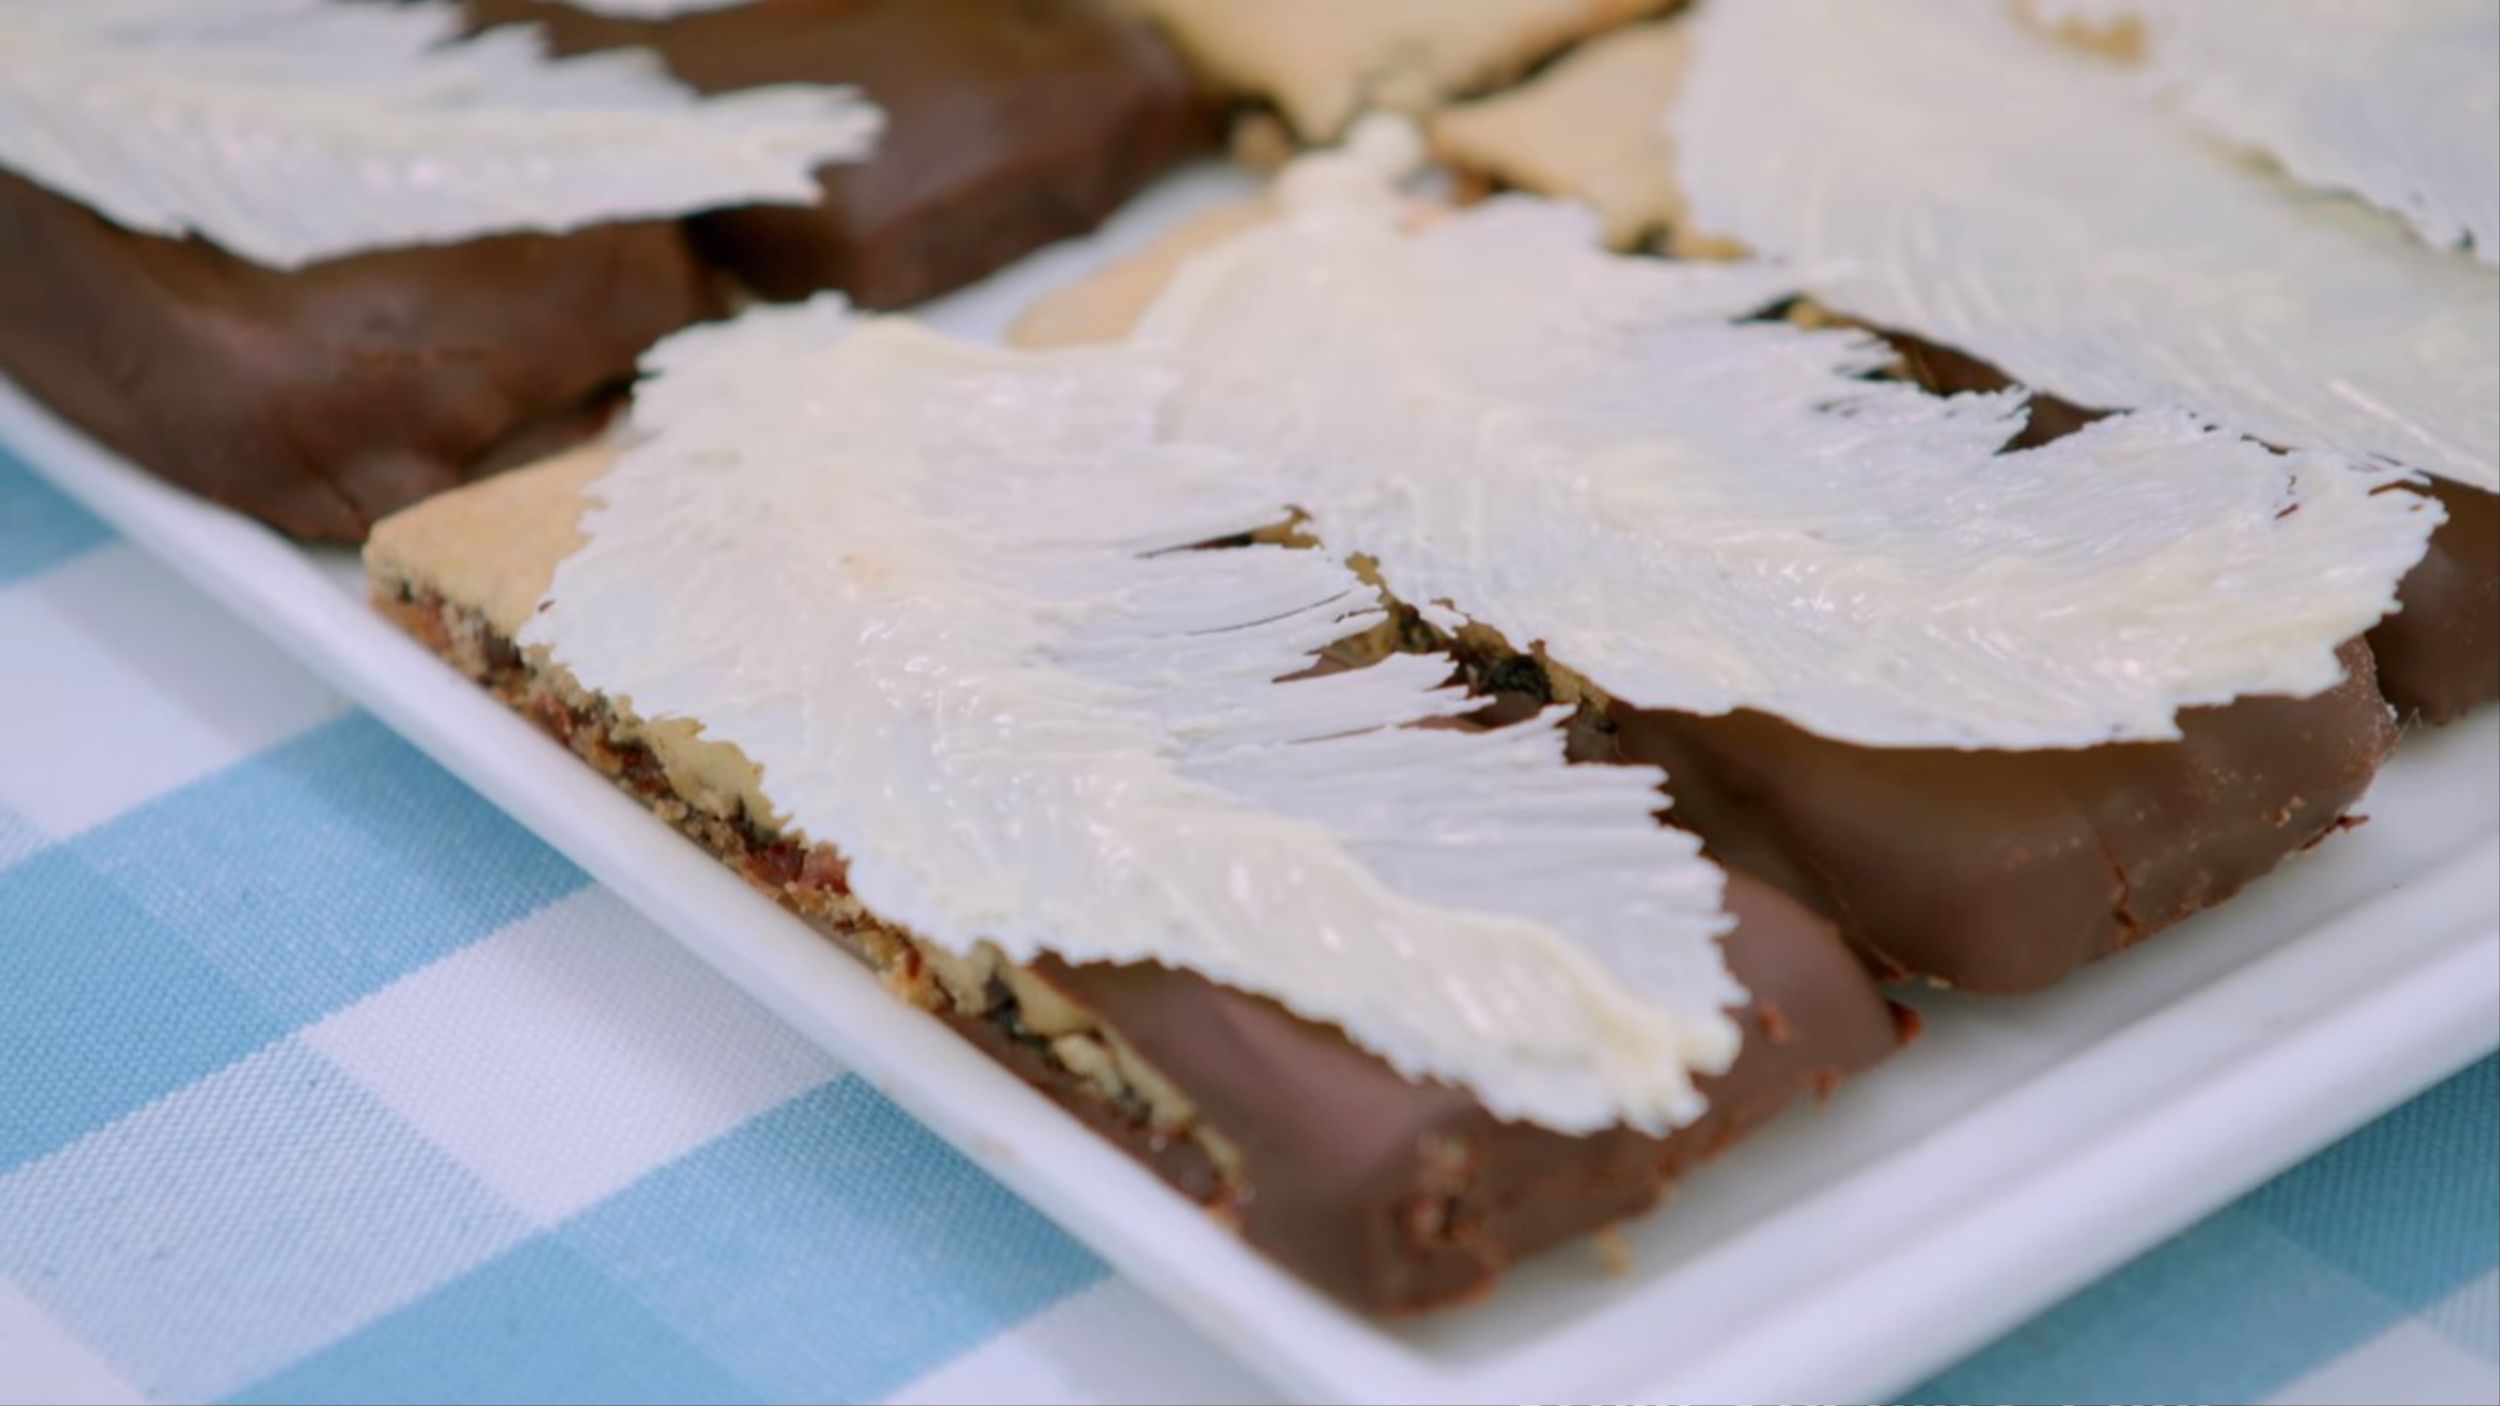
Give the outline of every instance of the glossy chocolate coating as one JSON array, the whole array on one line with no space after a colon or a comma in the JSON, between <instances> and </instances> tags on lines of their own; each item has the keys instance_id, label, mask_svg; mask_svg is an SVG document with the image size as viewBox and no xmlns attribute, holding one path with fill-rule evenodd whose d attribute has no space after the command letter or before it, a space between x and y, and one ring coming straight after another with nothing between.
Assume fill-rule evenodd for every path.
<instances>
[{"instance_id":1,"label":"glossy chocolate coating","mask_svg":"<svg viewBox=\"0 0 2500 1406\"><path fill-rule=\"evenodd\" d=\"M1579 756L1655 763L1669 772L1673 820L1696 831L1723 861L1774 882L1836 923L1886 977L1922 976L1980 992L2033 991L2223 899L2335 828L2393 748L2397 731L2376 685L2371 652L2357 641L2341 650L2347 680L2312 699L2255 698L2181 713L2182 740L2057 751L1971 751L1873 748L1828 740L1759 712L1710 717L1617 706L1574 738Z\"/></svg>"},{"instance_id":2,"label":"glossy chocolate coating","mask_svg":"<svg viewBox=\"0 0 2500 1406\"><path fill-rule=\"evenodd\" d=\"M1239 1150L1244 1191L1233 1209L1246 1239L1285 1266L1348 1303L1377 1313L1415 1310L1480 1294L1511 1261L1653 1207L1675 1180L1793 1103L1877 1062L1899 1045L1910 1026L1881 997L1829 925L1766 885L1731 875L1727 903L1739 922L1725 943L1729 965L1754 998L1740 1015L1746 1043L1726 1075L1702 1081L1710 1106L1701 1120L1663 1139L1619 1129L1579 1138L1496 1119L1461 1090L1409 1081L1329 1028L1298 1018L1274 1003L1161 967L1036 963L1036 974L1097 1016L1188 1097L1203 1123Z\"/></svg>"},{"instance_id":3,"label":"glossy chocolate coating","mask_svg":"<svg viewBox=\"0 0 2500 1406\"><path fill-rule=\"evenodd\" d=\"M707 253L770 298L797 298L830 287L872 308L905 306L964 284L1043 244L1089 230L1154 176L1212 139L1212 124L1177 57L1152 29L1097 0L771 0L655 21L618 20L536 0L467 0L474 23L542 22L560 53L630 46L653 48L682 81L710 93L784 82L854 83L886 113L886 130L873 157L822 169L825 198L817 207L758 207L703 215L694 226Z\"/></svg>"},{"instance_id":4,"label":"glossy chocolate coating","mask_svg":"<svg viewBox=\"0 0 2500 1406\"><path fill-rule=\"evenodd\" d=\"M676 225L609 225L563 236L517 235L348 256L283 273L246 262L201 241L134 234L51 192L0 170L0 371L95 438L161 476L304 537L358 541L379 516L474 475L595 430L651 341L720 310L711 278Z\"/></svg>"},{"instance_id":5,"label":"glossy chocolate coating","mask_svg":"<svg viewBox=\"0 0 2500 1406\"><path fill-rule=\"evenodd\" d=\"M2435 531L2424 559L2407 576L2399 588L2400 612L2383 621L2367 638L2378 657L2382 689L2399 710L2438 725L2500 699L2500 495L2439 480L2429 480L2424 490L2444 506L2448 520Z\"/></svg>"}]
</instances>

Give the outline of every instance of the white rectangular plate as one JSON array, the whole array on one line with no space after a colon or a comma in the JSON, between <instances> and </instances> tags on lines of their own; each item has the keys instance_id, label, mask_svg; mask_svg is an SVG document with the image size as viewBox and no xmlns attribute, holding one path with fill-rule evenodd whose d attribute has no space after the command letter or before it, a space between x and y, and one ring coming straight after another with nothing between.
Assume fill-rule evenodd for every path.
<instances>
[{"instance_id":1,"label":"white rectangular plate","mask_svg":"<svg viewBox=\"0 0 2500 1406\"><path fill-rule=\"evenodd\" d=\"M327 677L1213 1337L1297 1396L1354 1400L1885 1399L2500 1042L2500 716L2409 739L2362 807L2372 818L2224 907L2038 997L1987 1001L1925 994L1926 1038L1820 1112L1793 1116L1700 1174L1666 1209L1626 1229L1634 1268L1611 1275L1587 1248L1566 1248L1520 1269L1487 1304L1395 1327L1349 1315L1248 1252L1185 1200L935 1022L888 997L873 977L367 610L352 556L307 549L146 477L72 432L0 380L0 437L70 494ZM1243 184L1210 169L1168 181L1096 238L1058 247L928 311L933 322L968 335L993 335L1026 299Z\"/></svg>"}]
</instances>

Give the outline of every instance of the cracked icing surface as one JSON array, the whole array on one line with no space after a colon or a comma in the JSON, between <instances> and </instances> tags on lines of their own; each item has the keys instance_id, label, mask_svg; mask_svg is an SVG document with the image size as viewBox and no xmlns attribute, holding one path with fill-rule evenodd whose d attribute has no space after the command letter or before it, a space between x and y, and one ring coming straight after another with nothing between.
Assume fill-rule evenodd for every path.
<instances>
[{"instance_id":1,"label":"cracked icing surface","mask_svg":"<svg viewBox=\"0 0 2500 1406\"><path fill-rule=\"evenodd\" d=\"M284 269L362 250L681 214L725 205L818 200L817 166L865 156L877 136L879 113L847 90L785 86L701 99L666 77L649 54L617 53L550 62L534 30L506 29L451 43L461 22L457 7L335 3L331 0L18 0L0 8L0 162L132 229L173 237L193 232L249 260Z\"/></svg>"},{"instance_id":2,"label":"cracked icing surface","mask_svg":"<svg viewBox=\"0 0 2500 1406\"><path fill-rule=\"evenodd\" d=\"M1445 682L1448 661L1404 656L1361 671L1275 684L1367 618L1369 591L1327 554L1274 548L1173 550L1273 519L1272 488L1231 445L1169 443L1157 429L1170 372L1120 348L1040 357L962 347L898 321L859 324L824 303L684 335L663 346L635 414L636 441L596 486L583 549L565 561L522 640L648 719L691 719L760 766L765 794L798 834L842 849L853 891L873 912L947 949L1180 965L1332 1023L1409 1075L1462 1083L1498 1114L1581 1131L1620 1121L1659 1131L1699 1114L1691 1074L1725 1067L1738 1036L1721 1009L1742 999L1717 954L1721 876L1687 835L1654 824L1656 771L1567 766L1551 721L1485 733L1397 727L1478 706Z\"/></svg>"},{"instance_id":3,"label":"cracked icing surface","mask_svg":"<svg viewBox=\"0 0 2500 1406\"><path fill-rule=\"evenodd\" d=\"M1757 0L1697 14L1694 60L1672 117L1685 193L1702 227L1800 262L1817 297L1855 315L1979 354L2020 380L2088 407L2185 407L2270 442L2392 461L2487 490L2500 489L2500 272L2423 242L2361 203L2323 197L2260 160L2239 155L2143 92L2142 76L2028 29L1998 0L1908 0L1876 7L1835 0Z\"/></svg>"},{"instance_id":4,"label":"cracked icing surface","mask_svg":"<svg viewBox=\"0 0 2500 1406\"><path fill-rule=\"evenodd\" d=\"M2039 6L2044 18L2102 27L2131 20L2141 27L2153 73L2186 115L2229 141L2266 154L2303 182L2350 191L2406 219L2425 240L2445 248L2468 246L2485 263L2500 262L2500 6L2479 0L2271 0L2262 13L2212 0L2061 0Z\"/></svg>"}]
</instances>

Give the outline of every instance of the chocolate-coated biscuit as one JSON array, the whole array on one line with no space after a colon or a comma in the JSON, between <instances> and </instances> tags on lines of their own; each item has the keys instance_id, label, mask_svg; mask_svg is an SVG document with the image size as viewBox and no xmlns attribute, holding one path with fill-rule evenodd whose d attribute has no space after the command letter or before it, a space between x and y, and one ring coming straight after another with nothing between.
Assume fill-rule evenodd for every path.
<instances>
[{"instance_id":1,"label":"chocolate-coated biscuit","mask_svg":"<svg viewBox=\"0 0 2500 1406\"><path fill-rule=\"evenodd\" d=\"M1724 943L1730 968L1751 994L1738 1016L1745 1043L1725 1074L1700 1081L1710 1103L1699 1121L1662 1139L1618 1130L1578 1138L1496 1119L1463 1090L1410 1081L1330 1028L1204 978L1152 965L1010 963L993 950L952 955L882 922L849 893L842 855L775 830L752 763L681 719L653 723L580 688L542 652L513 645L562 559L581 544L575 523L607 458L598 446L434 499L383 524L366 553L376 606L796 913L876 965L894 990L930 1011L1241 1231L1251 1244L1347 1303L1380 1313L1424 1309L1482 1292L1510 1261L1650 1207L1675 1179L1804 1095L1816 1094L1889 1054L1909 1031L1828 923L1765 885L1732 876L1726 901L1738 925Z\"/></svg>"},{"instance_id":2,"label":"chocolate-coated biscuit","mask_svg":"<svg viewBox=\"0 0 2500 1406\"><path fill-rule=\"evenodd\" d=\"M1740 1016L1746 1044L1727 1074L1699 1081L1710 1102L1702 1119L1662 1139L1621 1129L1582 1138L1497 1120L1462 1091L1407 1081L1377 1058L1270 1002L1159 967L1036 965L1041 978L1098 1016L1191 1101L1200 1119L1238 1154L1232 1212L1249 1242L1342 1300L1374 1311L1397 1312L1443 1304L1485 1292L1502 1269L1523 1256L1651 1208L1677 1180L1798 1100L1822 1092L1889 1055L1910 1029L1857 970L1826 924L1766 885L1732 874L1726 899L1738 925L1724 941L1728 963L1753 998Z\"/></svg>"},{"instance_id":3,"label":"chocolate-coated biscuit","mask_svg":"<svg viewBox=\"0 0 2500 1406\"><path fill-rule=\"evenodd\" d=\"M1835 921L1884 976L1915 976L1979 992L2034 991L2222 900L2336 829L2395 745L2396 729L2376 685L2370 651L2356 640L2341 651L2346 681L2311 699L2251 698L2180 713L2180 740L2040 751L1872 748L1829 740L1757 712L1708 717L1615 705L1574 740L1579 756L1660 764L1670 775L1674 820L1698 832L1719 859L1770 880Z\"/></svg>"},{"instance_id":4,"label":"chocolate-coated biscuit","mask_svg":"<svg viewBox=\"0 0 2500 1406\"><path fill-rule=\"evenodd\" d=\"M721 310L716 287L679 226L665 223L610 224L560 236L522 234L352 255L285 272L253 265L202 241L133 233L38 185L0 170L0 371L102 443L166 478L302 537L358 541L378 517L492 467L534 456L600 425L651 341Z\"/></svg>"},{"instance_id":5,"label":"chocolate-coated biscuit","mask_svg":"<svg viewBox=\"0 0 2500 1406\"><path fill-rule=\"evenodd\" d=\"M559 54L638 46L654 51L679 79L708 94L788 82L856 84L886 115L882 137L868 159L822 168L823 200L815 207L763 206L705 214L693 225L708 255L768 297L787 299L836 288L866 307L912 304L967 283L1044 244L1089 230L1153 177L1212 141L1212 123L1176 53L1148 26L1097 0L775 0L645 21L600 15L541 0L466 0L473 23L536 22Z\"/></svg>"}]
</instances>

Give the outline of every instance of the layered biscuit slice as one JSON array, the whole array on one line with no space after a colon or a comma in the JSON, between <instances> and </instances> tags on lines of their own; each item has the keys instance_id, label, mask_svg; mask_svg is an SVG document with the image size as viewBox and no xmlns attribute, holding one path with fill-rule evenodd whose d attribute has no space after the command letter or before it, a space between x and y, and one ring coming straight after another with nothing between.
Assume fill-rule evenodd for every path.
<instances>
[{"instance_id":1,"label":"layered biscuit slice","mask_svg":"<svg viewBox=\"0 0 2500 1406\"><path fill-rule=\"evenodd\" d=\"M542 603L569 598L562 566L585 549L584 515L601 498L613 451L594 448L447 494L383 523L366 551L377 606L799 916L877 967L895 993L930 1011L1236 1227L1255 1246L1345 1302L1381 1313L1425 1308L1480 1293L1510 1261L1646 1209L1683 1175L1776 1113L1884 1057L1905 1030L1827 924L1771 888L1732 874L1699 915L1663 910L1638 876L1641 856L1674 869L1698 864L1655 828L1638 785L1607 803L1614 821L1593 824L1586 803L1553 791L1508 839L1498 824L1507 787L1550 788L1565 766L1551 718L1496 727L1473 700L1442 701L1408 738L1434 751L1423 803L1386 796L1353 822L1398 851L1425 899L1451 902L1435 868L1502 869L1504 858L1470 850L1486 835L1532 869L1587 867L1575 886L1628 893L1607 919L1635 953L1697 917L1720 927L1726 983L1701 987L1728 1004L1731 1045L1691 1080L1692 1106L1640 1128L1602 1109L1564 1129L1532 1101L1494 1108L1464 1080L1418 1076L1331 1021L1296 1012L1298 986L1256 995L1179 959L1104 960L1069 933L1028 953L930 935L872 896L866 866L896 846L892 833L846 847L809 832L785 806L793 793L700 716L648 716L562 664L563 644L527 643ZM1467 915L1452 913L1448 932L1427 921L1409 984L1465 977ZM802 594L749 622L757 649L837 629ZM1290 736L1300 690L1364 684L1371 672L1325 666L1303 683L1265 685ZM1000 892L999 933L1067 898L1032 883ZM1361 946L1306 975L1312 987L1360 986ZM1227 889L1285 881L1239 841ZM856 776L865 823L901 832L925 817L875 814L876 778ZM1007 757L1023 795L1046 792L1049 768ZM844 688L908 687L855 658ZM1290 760L1253 747L1232 763L1290 771ZM1253 929L1249 936L1290 948L1309 933ZM1447 938L1451 964L1441 978L1428 945ZM663 614L645 622L653 644L675 628ZM1541 901L1525 881L1510 890L1531 913ZM1475 763L1461 744L1482 737L1495 744ZM1324 613L1311 644L1338 630ZM1185 668L1221 667L1202 651Z\"/></svg>"}]
</instances>

